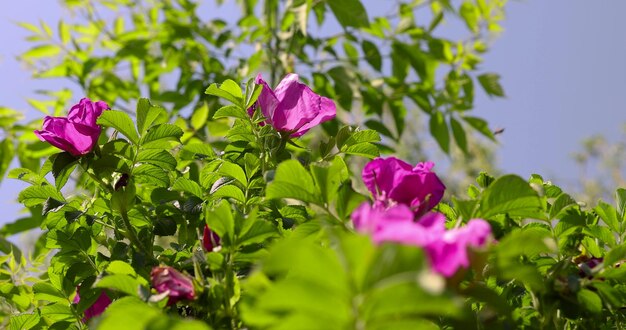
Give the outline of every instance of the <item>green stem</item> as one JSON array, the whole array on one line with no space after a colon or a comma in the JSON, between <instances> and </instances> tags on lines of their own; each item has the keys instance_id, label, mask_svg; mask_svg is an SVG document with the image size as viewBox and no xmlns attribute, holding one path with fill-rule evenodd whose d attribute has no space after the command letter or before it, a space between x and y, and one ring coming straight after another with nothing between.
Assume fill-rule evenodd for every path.
<instances>
[{"instance_id":1,"label":"green stem","mask_svg":"<svg viewBox=\"0 0 626 330\"><path fill-rule=\"evenodd\" d=\"M125 208L121 208L120 212L126 231L126 236L131 242L133 244L138 248L151 259L154 259L151 246L149 249L145 248L139 239L131 223Z\"/></svg>"}]
</instances>

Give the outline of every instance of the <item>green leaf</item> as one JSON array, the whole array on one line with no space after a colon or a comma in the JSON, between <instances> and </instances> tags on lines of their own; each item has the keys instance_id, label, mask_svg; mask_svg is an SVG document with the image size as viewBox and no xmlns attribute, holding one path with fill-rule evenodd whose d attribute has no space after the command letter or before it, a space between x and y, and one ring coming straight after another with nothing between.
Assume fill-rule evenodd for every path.
<instances>
[{"instance_id":1,"label":"green leaf","mask_svg":"<svg viewBox=\"0 0 626 330\"><path fill-rule=\"evenodd\" d=\"M577 205L576 201L570 196L567 194L563 193L557 197L557 198L552 204L549 215L549 219L558 219L562 216L564 212L573 207Z\"/></svg>"},{"instance_id":2,"label":"green leaf","mask_svg":"<svg viewBox=\"0 0 626 330\"><path fill-rule=\"evenodd\" d=\"M204 103L200 107L195 109L192 114L190 120L191 126L197 131L201 129L206 123L208 118L209 113L209 109L207 105Z\"/></svg>"},{"instance_id":3,"label":"green leaf","mask_svg":"<svg viewBox=\"0 0 626 330\"><path fill-rule=\"evenodd\" d=\"M227 200L221 200L215 208L207 210L205 218L206 223L220 238L225 239L225 244L232 244L234 237L235 222L230 205Z\"/></svg>"},{"instance_id":4,"label":"green leaf","mask_svg":"<svg viewBox=\"0 0 626 330\"><path fill-rule=\"evenodd\" d=\"M498 74L491 73L487 73L477 76L478 80L481 85L487 94L490 96L505 97L504 91L502 87L499 82L500 78Z\"/></svg>"},{"instance_id":5,"label":"green leaf","mask_svg":"<svg viewBox=\"0 0 626 330\"><path fill-rule=\"evenodd\" d=\"M488 124L486 121L480 118L476 117L464 116L463 120L483 135L495 142L495 138L491 130L489 129Z\"/></svg>"},{"instance_id":6,"label":"green leaf","mask_svg":"<svg viewBox=\"0 0 626 330\"><path fill-rule=\"evenodd\" d=\"M12 141L8 137L0 143L0 183L1 183L8 168L9 167L14 155L14 150Z\"/></svg>"},{"instance_id":7,"label":"green leaf","mask_svg":"<svg viewBox=\"0 0 626 330\"><path fill-rule=\"evenodd\" d=\"M622 222L626 221L626 189L622 188L618 188L615 193L615 197L617 208L618 215Z\"/></svg>"},{"instance_id":8,"label":"green leaf","mask_svg":"<svg viewBox=\"0 0 626 330\"><path fill-rule=\"evenodd\" d=\"M512 217L533 218L541 218L542 203L536 191L532 189L528 183L517 175L506 175L497 179L483 192L478 210L474 216L480 218L491 218L496 215L501 214L507 214Z\"/></svg>"},{"instance_id":9,"label":"green leaf","mask_svg":"<svg viewBox=\"0 0 626 330\"><path fill-rule=\"evenodd\" d=\"M228 79L222 83L219 87L214 83L212 84L206 89L205 94L216 96L229 101L235 105L242 106L243 98L242 92L240 87L237 83L233 81Z\"/></svg>"},{"instance_id":10,"label":"green leaf","mask_svg":"<svg viewBox=\"0 0 626 330\"><path fill-rule=\"evenodd\" d=\"M111 127L115 129L126 136L129 140L135 144L137 144L139 140L138 136L133 123L129 115L121 111L109 110L104 111L97 121L98 124L107 127Z\"/></svg>"},{"instance_id":11,"label":"green leaf","mask_svg":"<svg viewBox=\"0 0 626 330\"><path fill-rule=\"evenodd\" d=\"M588 311L594 314L600 314L602 311L602 300L597 294L590 290L586 289L581 289L577 294L578 301L583 308Z\"/></svg>"},{"instance_id":12,"label":"green leaf","mask_svg":"<svg viewBox=\"0 0 626 330\"><path fill-rule=\"evenodd\" d=\"M67 302L63 303L55 303L48 305L44 306L40 309L42 317L46 318L50 320L54 320L56 322L63 320L71 320L75 319L74 313Z\"/></svg>"},{"instance_id":13,"label":"green leaf","mask_svg":"<svg viewBox=\"0 0 626 330\"><path fill-rule=\"evenodd\" d=\"M479 16L479 11L472 1L466 0L462 4L459 10L460 15L464 20L469 29L474 32L478 32L479 28L478 24Z\"/></svg>"},{"instance_id":14,"label":"green leaf","mask_svg":"<svg viewBox=\"0 0 626 330\"><path fill-rule=\"evenodd\" d=\"M226 184L220 186L214 190L211 191L211 196L215 198L222 198L226 197L233 198L241 203L245 203L245 196L240 188L230 184Z\"/></svg>"},{"instance_id":15,"label":"green leaf","mask_svg":"<svg viewBox=\"0 0 626 330\"><path fill-rule=\"evenodd\" d=\"M172 190L177 190L187 192L197 197L202 198L203 196L203 191L199 184L194 181L191 180L183 177L181 177L175 180L173 187L172 185Z\"/></svg>"},{"instance_id":16,"label":"green leaf","mask_svg":"<svg viewBox=\"0 0 626 330\"><path fill-rule=\"evenodd\" d=\"M146 183L151 184L162 187L169 187L170 181L168 174L162 168L149 164L143 164L133 169L132 175L133 175L138 183Z\"/></svg>"},{"instance_id":17,"label":"green leaf","mask_svg":"<svg viewBox=\"0 0 626 330\"><path fill-rule=\"evenodd\" d=\"M378 48L373 42L366 40L362 40L362 50L366 60L373 68L380 72L382 68L382 58Z\"/></svg>"},{"instance_id":18,"label":"green leaf","mask_svg":"<svg viewBox=\"0 0 626 330\"><path fill-rule=\"evenodd\" d=\"M52 173L55 180L55 185L57 190L61 190L66 183L74 169L78 163L76 157L67 152L64 152L51 156L52 164Z\"/></svg>"},{"instance_id":19,"label":"green leaf","mask_svg":"<svg viewBox=\"0 0 626 330\"><path fill-rule=\"evenodd\" d=\"M605 255L604 260L604 264L607 265L612 265L623 260L626 260L626 244L620 244L622 245L617 246L612 249Z\"/></svg>"},{"instance_id":20,"label":"green leaf","mask_svg":"<svg viewBox=\"0 0 626 330\"><path fill-rule=\"evenodd\" d=\"M219 168L218 173L222 175L228 176L233 178L240 183L245 187L247 186L247 180L246 175L243 169L239 165L224 161Z\"/></svg>"},{"instance_id":21,"label":"green leaf","mask_svg":"<svg viewBox=\"0 0 626 330\"><path fill-rule=\"evenodd\" d=\"M453 135L457 145L466 155L468 152L468 148L466 135L465 131L459 121L458 121L452 117L450 117L450 126L452 130Z\"/></svg>"},{"instance_id":22,"label":"green leaf","mask_svg":"<svg viewBox=\"0 0 626 330\"><path fill-rule=\"evenodd\" d=\"M9 330L25 330L33 328L40 322L40 316L36 313L31 314L26 314L12 315L9 319Z\"/></svg>"},{"instance_id":23,"label":"green leaf","mask_svg":"<svg viewBox=\"0 0 626 330\"><path fill-rule=\"evenodd\" d=\"M62 21L59 21L58 25L58 29L59 37L62 43L65 45L70 41L71 36L69 26Z\"/></svg>"},{"instance_id":24,"label":"green leaf","mask_svg":"<svg viewBox=\"0 0 626 330\"><path fill-rule=\"evenodd\" d=\"M52 284L44 282L38 282L33 285L34 298L37 300L43 300L53 302L68 302L68 297L52 285Z\"/></svg>"},{"instance_id":25,"label":"green leaf","mask_svg":"<svg viewBox=\"0 0 626 330\"><path fill-rule=\"evenodd\" d=\"M313 179L321 195L323 201L327 204L334 200L337 195L341 182L348 178L348 174L346 165L340 157L335 157L331 163L312 163L310 168Z\"/></svg>"},{"instance_id":26,"label":"green leaf","mask_svg":"<svg viewBox=\"0 0 626 330\"><path fill-rule=\"evenodd\" d=\"M106 271L110 274L129 275L134 277L137 275L133 267L129 264L123 261L117 260L113 260L107 267Z\"/></svg>"},{"instance_id":27,"label":"green leaf","mask_svg":"<svg viewBox=\"0 0 626 330\"><path fill-rule=\"evenodd\" d=\"M333 0L329 0L325 2L330 8L340 24L344 27L353 27L357 28L369 26L369 19L365 8L359 0L345 0L339 1Z\"/></svg>"},{"instance_id":28,"label":"green leaf","mask_svg":"<svg viewBox=\"0 0 626 330\"><path fill-rule=\"evenodd\" d=\"M55 56L60 52L60 47L53 45L39 45L41 46L36 46L32 48L26 52L21 55L23 58L30 59Z\"/></svg>"},{"instance_id":29,"label":"green leaf","mask_svg":"<svg viewBox=\"0 0 626 330\"><path fill-rule=\"evenodd\" d=\"M446 124L444 116L441 112L434 112L430 118L430 130L431 134L436 140L441 149L446 153L449 153L450 138L447 124Z\"/></svg>"},{"instance_id":30,"label":"green leaf","mask_svg":"<svg viewBox=\"0 0 626 330\"><path fill-rule=\"evenodd\" d=\"M344 153L354 155L366 157L372 159L377 157L380 155L380 151L376 145L369 143L362 143L353 145L342 150Z\"/></svg>"},{"instance_id":31,"label":"green leaf","mask_svg":"<svg viewBox=\"0 0 626 330\"><path fill-rule=\"evenodd\" d=\"M180 142L183 132L181 128L175 125L166 123L151 127L150 127L146 133L141 140L140 144L142 148L147 149L151 148L162 149L164 148L164 141L166 144L172 141Z\"/></svg>"},{"instance_id":32,"label":"green leaf","mask_svg":"<svg viewBox=\"0 0 626 330\"><path fill-rule=\"evenodd\" d=\"M52 198L61 201L65 201L64 197L53 187L49 185L44 185L42 186L31 186L25 189L19 193L18 197L18 201L23 204L27 207L31 207L44 204L48 198Z\"/></svg>"},{"instance_id":33,"label":"green leaf","mask_svg":"<svg viewBox=\"0 0 626 330\"><path fill-rule=\"evenodd\" d=\"M149 100L141 97L138 101L136 110L137 114L137 128L141 136L147 130L154 125L158 124L162 124L166 122L168 118L167 112L164 108L157 106L152 105Z\"/></svg>"},{"instance_id":34,"label":"green leaf","mask_svg":"<svg viewBox=\"0 0 626 330\"><path fill-rule=\"evenodd\" d=\"M622 234L623 232L621 228L621 222L618 218L618 214L614 207L602 201L599 201L597 206L593 209L596 213L609 228L618 234Z\"/></svg>"},{"instance_id":35,"label":"green leaf","mask_svg":"<svg viewBox=\"0 0 626 330\"><path fill-rule=\"evenodd\" d=\"M104 288L113 290L121 292L126 294L132 296L138 297L141 284L138 280L131 276L124 274L112 274L104 277L96 283L95 287L100 288Z\"/></svg>"},{"instance_id":36,"label":"green leaf","mask_svg":"<svg viewBox=\"0 0 626 330\"><path fill-rule=\"evenodd\" d=\"M249 116L241 107L234 105L228 105L218 109L213 116L213 119L217 119L227 117L232 117L244 119L248 118Z\"/></svg>"},{"instance_id":37,"label":"green leaf","mask_svg":"<svg viewBox=\"0 0 626 330\"><path fill-rule=\"evenodd\" d=\"M298 160L288 160L279 164L276 170L275 179L267 186L266 196L268 199L287 198L294 198L306 202L321 204L321 197L316 191L312 177L300 163Z\"/></svg>"},{"instance_id":38,"label":"green leaf","mask_svg":"<svg viewBox=\"0 0 626 330\"><path fill-rule=\"evenodd\" d=\"M150 149L139 152L136 161L138 163L142 163L151 164L162 168L170 171L175 169L177 164L176 160L168 151L155 149Z\"/></svg>"}]
</instances>

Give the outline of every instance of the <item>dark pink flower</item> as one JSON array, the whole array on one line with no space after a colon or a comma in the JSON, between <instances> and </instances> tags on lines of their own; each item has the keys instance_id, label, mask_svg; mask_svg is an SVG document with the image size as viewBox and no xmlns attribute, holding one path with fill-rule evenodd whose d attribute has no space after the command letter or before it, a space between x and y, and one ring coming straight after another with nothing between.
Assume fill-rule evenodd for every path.
<instances>
[{"instance_id":1,"label":"dark pink flower","mask_svg":"<svg viewBox=\"0 0 626 330\"><path fill-rule=\"evenodd\" d=\"M209 229L208 225L205 225L203 233L203 238L202 243L205 250L209 252L213 251L214 248L220 245L220 237L213 231Z\"/></svg>"},{"instance_id":2,"label":"dark pink flower","mask_svg":"<svg viewBox=\"0 0 626 330\"><path fill-rule=\"evenodd\" d=\"M54 146L70 153L75 156L80 156L89 153L95 145L101 132L101 127L95 122L105 109L109 109L109 107L104 101L92 102L87 98L82 98L80 102L72 107L69 112L67 117L54 117L46 116L41 130L34 131L40 140L48 142Z\"/></svg>"},{"instance_id":3,"label":"dark pink flower","mask_svg":"<svg viewBox=\"0 0 626 330\"><path fill-rule=\"evenodd\" d=\"M98 298L90 307L85 310L84 315L83 322L87 322L91 318L101 315L112 302L108 295L103 291ZM72 303L78 304L80 301L80 287L78 287L76 295Z\"/></svg>"},{"instance_id":4,"label":"dark pink flower","mask_svg":"<svg viewBox=\"0 0 626 330\"><path fill-rule=\"evenodd\" d=\"M298 82L298 74L287 74L274 90L272 90L259 74L254 83L262 85L262 90L255 105L260 107L262 113L265 117L267 123L274 127L277 131L282 132L289 133L291 137L299 137L315 126L334 118L336 114L336 107L333 101L327 98L314 93L309 87L304 84Z\"/></svg>"},{"instance_id":5,"label":"dark pink flower","mask_svg":"<svg viewBox=\"0 0 626 330\"><path fill-rule=\"evenodd\" d=\"M171 305L181 300L193 300L195 296L194 286L191 278L179 272L171 267L162 266L158 267L154 267L151 272L151 277L152 285L158 293L163 293L167 292L169 297L168 304Z\"/></svg>"},{"instance_id":6,"label":"dark pink flower","mask_svg":"<svg viewBox=\"0 0 626 330\"><path fill-rule=\"evenodd\" d=\"M396 204L403 204L409 206L419 215L423 214L430 210L439 203L445 191L445 186L431 169L435 165L431 162L419 163L414 167L407 163L394 157L384 159L380 158L374 159L367 164L362 172L362 177L365 184L369 190L375 197L376 201L386 207Z\"/></svg>"},{"instance_id":7,"label":"dark pink flower","mask_svg":"<svg viewBox=\"0 0 626 330\"><path fill-rule=\"evenodd\" d=\"M468 248L476 248L484 246L491 236L491 229L488 223L481 219L471 219L466 226L449 230L445 229L445 216L439 213L431 212L427 213L415 221L415 215L408 206L400 204L385 208L381 204L372 206L368 203L364 203L352 214L352 220L357 231L370 234L375 243L391 242L422 247L425 251L432 267L435 271L447 277L453 276L459 268L467 268L470 262L468 252Z\"/></svg>"}]
</instances>

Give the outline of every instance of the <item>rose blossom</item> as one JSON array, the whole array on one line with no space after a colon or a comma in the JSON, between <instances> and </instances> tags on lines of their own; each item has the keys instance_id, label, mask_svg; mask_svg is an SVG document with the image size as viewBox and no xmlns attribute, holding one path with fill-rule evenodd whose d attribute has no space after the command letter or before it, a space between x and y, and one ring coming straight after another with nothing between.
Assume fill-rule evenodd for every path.
<instances>
[{"instance_id":1,"label":"rose blossom","mask_svg":"<svg viewBox=\"0 0 626 330\"><path fill-rule=\"evenodd\" d=\"M213 251L214 248L220 245L220 237L206 225L205 226L203 232L203 238L202 243L205 250L209 252Z\"/></svg>"},{"instance_id":2,"label":"rose blossom","mask_svg":"<svg viewBox=\"0 0 626 330\"><path fill-rule=\"evenodd\" d=\"M293 73L285 76L273 91L259 74L254 83L262 85L262 90L255 105L260 107L262 113L265 117L267 123L274 127L277 131L282 132L289 133L291 137L299 137L315 126L334 118L336 114L336 107L333 101L328 98L319 95L315 93L306 85L298 82L298 75ZM248 112L253 113L255 107L251 107Z\"/></svg>"},{"instance_id":3,"label":"rose blossom","mask_svg":"<svg viewBox=\"0 0 626 330\"><path fill-rule=\"evenodd\" d=\"M357 231L370 234L375 243L391 242L422 247L426 253L431 265L435 271L447 277L453 276L459 268L468 268L469 262L468 248L478 248L484 246L488 241L491 235L491 228L485 220L479 219L472 219L463 227L446 230L445 225L445 216L439 213L431 212L425 214L414 222L415 215L408 206L401 204L395 205L386 209L380 205L373 206L366 202L359 206L352 215L352 220Z\"/></svg>"},{"instance_id":4,"label":"rose blossom","mask_svg":"<svg viewBox=\"0 0 626 330\"><path fill-rule=\"evenodd\" d=\"M75 156L80 156L89 153L95 145L101 132L101 127L95 122L105 109L109 109L109 107L104 101L93 102L87 98L82 98L79 103L75 105L70 109L67 117L57 117L45 116L42 129L34 131L41 141L46 141L58 148L68 152Z\"/></svg>"},{"instance_id":5,"label":"rose blossom","mask_svg":"<svg viewBox=\"0 0 626 330\"><path fill-rule=\"evenodd\" d=\"M368 189L375 197L376 202L386 207L399 203L411 207L419 215L423 214L432 209L441 199L445 190L445 186L431 169L435 165L431 162L418 163L415 167L405 162L393 157L385 158L378 158L371 161L363 168L362 177L365 184Z\"/></svg>"},{"instance_id":6,"label":"rose blossom","mask_svg":"<svg viewBox=\"0 0 626 330\"><path fill-rule=\"evenodd\" d=\"M112 302L108 295L103 291L95 302L88 308L84 311L84 315L83 322L86 323L90 319L97 316L101 315ZM78 304L81 298L79 294L80 290L78 286L76 295L73 301L74 304Z\"/></svg>"},{"instance_id":7,"label":"rose blossom","mask_svg":"<svg viewBox=\"0 0 626 330\"><path fill-rule=\"evenodd\" d=\"M195 296L193 283L191 278L179 272L171 267L162 266L158 267L154 267L151 272L151 276L152 286L160 293L168 292L169 299L167 305L171 305L181 300L193 300Z\"/></svg>"}]
</instances>

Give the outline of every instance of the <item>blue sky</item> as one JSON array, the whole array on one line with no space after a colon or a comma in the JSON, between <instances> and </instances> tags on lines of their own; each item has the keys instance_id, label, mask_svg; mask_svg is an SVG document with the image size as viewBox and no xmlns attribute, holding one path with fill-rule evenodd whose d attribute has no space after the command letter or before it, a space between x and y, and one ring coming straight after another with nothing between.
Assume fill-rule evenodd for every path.
<instances>
[{"instance_id":1,"label":"blue sky","mask_svg":"<svg viewBox=\"0 0 626 330\"><path fill-rule=\"evenodd\" d=\"M505 128L505 132L499 136L500 143L497 149L498 166L505 172L515 173L525 177L537 172L558 183L566 184L574 182L580 173L570 155L580 149L582 139L601 132L612 141L618 138L626 118L626 21L622 18L626 10L626 0L605 0L601 3L590 0L528 0L524 1L510 1L502 35L494 42L481 67L483 71L500 73L507 96L505 99L491 99L479 92L476 99L476 114L486 118L492 126ZM22 21L35 23L42 19L54 27L63 10L57 1L25 0L4 7L0 17L0 105L26 111L31 118L40 114L28 106L26 99L35 96L35 89L50 87L55 82L31 80L29 71L15 60L15 56L33 46L24 39L29 34L14 23ZM14 180L4 180L0 186L0 208L4 211L0 223L15 220L20 206L14 202L22 185ZM370 4L382 0L367 0Z\"/></svg>"}]
</instances>

